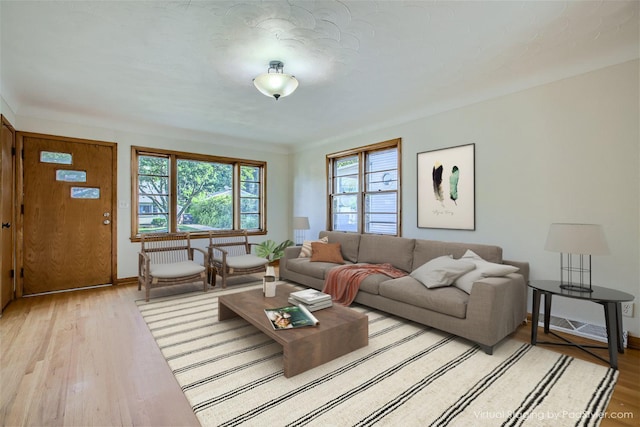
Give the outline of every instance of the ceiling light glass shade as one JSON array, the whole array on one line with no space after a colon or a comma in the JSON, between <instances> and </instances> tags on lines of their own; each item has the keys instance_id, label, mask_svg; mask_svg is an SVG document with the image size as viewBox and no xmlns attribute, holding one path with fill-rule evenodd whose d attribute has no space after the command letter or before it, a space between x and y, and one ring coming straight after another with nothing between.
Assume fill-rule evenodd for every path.
<instances>
[{"instance_id":1,"label":"ceiling light glass shade","mask_svg":"<svg viewBox=\"0 0 640 427\"><path fill-rule=\"evenodd\" d=\"M291 75L283 73L283 64L278 61L271 61L269 71L258 76L253 81L255 86L260 92L269 97L273 97L277 100L281 97L285 97L294 92L297 88L299 83L295 77Z\"/></svg>"}]
</instances>

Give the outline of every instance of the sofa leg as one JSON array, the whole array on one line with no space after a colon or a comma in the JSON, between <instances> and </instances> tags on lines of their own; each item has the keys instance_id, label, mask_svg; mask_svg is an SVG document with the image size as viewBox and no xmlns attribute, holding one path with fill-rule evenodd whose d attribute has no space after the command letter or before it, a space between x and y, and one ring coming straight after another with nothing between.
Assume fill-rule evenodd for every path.
<instances>
[{"instance_id":1,"label":"sofa leg","mask_svg":"<svg viewBox=\"0 0 640 427\"><path fill-rule=\"evenodd\" d=\"M493 353L493 346L489 346L481 344L478 344L479 347L488 355L492 355Z\"/></svg>"}]
</instances>

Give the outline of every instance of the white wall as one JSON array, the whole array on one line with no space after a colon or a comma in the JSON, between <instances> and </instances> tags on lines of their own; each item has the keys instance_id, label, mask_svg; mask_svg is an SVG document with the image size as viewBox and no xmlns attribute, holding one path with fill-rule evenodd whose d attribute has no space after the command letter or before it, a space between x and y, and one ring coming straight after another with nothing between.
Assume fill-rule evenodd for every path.
<instances>
[{"instance_id":1,"label":"white wall","mask_svg":"<svg viewBox=\"0 0 640 427\"><path fill-rule=\"evenodd\" d=\"M578 222L602 224L610 247L611 256L593 256L593 283L640 296L640 199L639 64L637 60L381 130L362 133L296 152L292 161L294 215L310 216L311 229L308 235L313 236L326 227L325 154L398 137L402 137L402 227L404 236L430 239L502 245L506 259L529 261L531 268L531 279L559 279L559 254L543 251L549 224L555 222ZM476 231L417 229L416 154L421 152L469 143L476 143ZM556 298L553 307L554 315L601 325L605 324L601 305L560 298ZM624 325L634 336L640 336L640 321L637 306L633 318L624 318Z\"/></svg>"},{"instance_id":2,"label":"white wall","mask_svg":"<svg viewBox=\"0 0 640 427\"><path fill-rule=\"evenodd\" d=\"M117 224L117 264L117 277L121 279L137 276L137 254L140 244L130 241L131 205L131 179L130 175L131 145L248 159L262 160L267 162L267 235L254 237L250 241L258 242L268 239L279 241L291 238L290 223L290 192L288 171L289 165L289 156L278 148L271 147L266 143L262 149L248 141L236 141L217 136L210 136L211 140L217 140L221 143L201 142L207 137L189 135L183 139L176 136L174 131L170 137L164 137L112 129L85 126L40 118L19 116L13 126L20 131L40 133L113 142L117 142L118 158L117 165L118 169L117 186L118 201ZM200 239L194 241L194 246L203 247L208 240Z\"/></svg>"},{"instance_id":3,"label":"white wall","mask_svg":"<svg viewBox=\"0 0 640 427\"><path fill-rule=\"evenodd\" d=\"M0 114L4 115L7 120L13 125L15 121L15 114L11 108L0 94Z\"/></svg>"},{"instance_id":4,"label":"white wall","mask_svg":"<svg viewBox=\"0 0 640 427\"><path fill-rule=\"evenodd\" d=\"M130 145L136 145L265 160L268 164L267 191L268 238L280 241L293 236L289 225L292 216L309 216L310 222L309 238L326 228L326 187L325 154L395 138L402 137L403 193L402 227L404 236L444 240L497 244L503 247L505 258L530 261L532 279L558 278L558 254L545 252L543 248L549 224L553 222L590 222L603 224L612 255L594 257L594 284L616 288L640 297L640 154L638 60L626 63L385 129L359 133L323 144L302 144L293 156L265 144L264 151L247 141L233 141L219 137L220 144L212 144L202 135L172 131L161 137L136 132L89 126L16 114L0 95L0 112L9 118L16 130L116 142L118 146L118 200L130 204ZM418 229L416 225L416 153L468 143L476 143L476 231ZM130 213L128 207L118 209L118 279L136 276L135 256L139 245L129 241ZM554 314L598 324L604 324L600 306L559 298L554 301ZM624 318L624 325L634 336L640 336L640 307L636 307L633 319Z\"/></svg>"}]
</instances>

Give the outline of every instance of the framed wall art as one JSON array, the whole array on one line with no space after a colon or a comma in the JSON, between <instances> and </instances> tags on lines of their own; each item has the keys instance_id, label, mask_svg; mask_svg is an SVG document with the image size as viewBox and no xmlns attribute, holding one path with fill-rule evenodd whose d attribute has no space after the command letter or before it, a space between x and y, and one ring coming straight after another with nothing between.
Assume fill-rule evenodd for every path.
<instances>
[{"instance_id":1,"label":"framed wall art","mask_svg":"<svg viewBox=\"0 0 640 427\"><path fill-rule=\"evenodd\" d=\"M423 228L456 229L463 230L475 230L475 143L460 146L417 153L418 227Z\"/></svg>"}]
</instances>

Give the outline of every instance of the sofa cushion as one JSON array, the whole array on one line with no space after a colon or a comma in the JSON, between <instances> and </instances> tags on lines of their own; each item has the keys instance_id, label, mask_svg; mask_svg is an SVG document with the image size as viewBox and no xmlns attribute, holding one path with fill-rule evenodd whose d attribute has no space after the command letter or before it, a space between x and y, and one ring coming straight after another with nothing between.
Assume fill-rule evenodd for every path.
<instances>
[{"instance_id":1,"label":"sofa cushion","mask_svg":"<svg viewBox=\"0 0 640 427\"><path fill-rule=\"evenodd\" d=\"M327 271L337 266L338 264L322 262L310 262L310 258L294 258L287 260L287 269L293 272L318 279L324 280Z\"/></svg>"},{"instance_id":2,"label":"sofa cushion","mask_svg":"<svg viewBox=\"0 0 640 427\"><path fill-rule=\"evenodd\" d=\"M436 288L451 285L457 278L470 271L476 268L476 265L472 262L459 259L453 259L451 255L434 258L411 272L411 276L423 284L426 288Z\"/></svg>"},{"instance_id":3,"label":"sofa cushion","mask_svg":"<svg viewBox=\"0 0 640 427\"><path fill-rule=\"evenodd\" d=\"M411 239L391 236L363 234L360 240L360 247L357 261L360 263L373 263L375 264L388 263L399 269L409 272L412 270L413 254L415 239Z\"/></svg>"},{"instance_id":4,"label":"sofa cushion","mask_svg":"<svg viewBox=\"0 0 640 427\"><path fill-rule=\"evenodd\" d=\"M312 252L312 248L311 244L314 242L324 243L328 243L328 239L329 238L325 237L323 238L315 241L311 241L307 240L303 241L302 247L299 254L299 257L311 257Z\"/></svg>"},{"instance_id":5,"label":"sofa cushion","mask_svg":"<svg viewBox=\"0 0 640 427\"><path fill-rule=\"evenodd\" d=\"M364 292L376 295L380 294L379 293L379 287L381 283L389 280L389 276L382 274L373 274L366 277L360 284L359 288L359 292Z\"/></svg>"},{"instance_id":6,"label":"sofa cushion","mask_svg":"<svg viewBox=\"0 0 640 427\"><path fill-rule=\"evenodd\" d=\"M358 251L360 243L360 234L355 233L332 231L322 231L318 234L320 238L327 237L329 243L341 243L341 252L344 259L351 262L356 262L358 258Z\"/></svg>"},{"instance_id":7,"label":"sofa cushion","mask_svg":"<svg viewBox=\"0 0 640 427\"><path fill-rule=\"evenodd\" d=\"M381 296L440 313L460 318L465 318L467 305L469 299L469 295L459 289L452 286L432 289L428 289L418 281L410 276L406 276L401 278L388 280L381 283L379 287L379 292Z\"/></svg>"},{"instance_id":8,"label":"sofa cushion","mask_svg":"<svg viewBox=\"0 0 640 427\"><path fill-rule=\"evenodd\" d=\"M340 243L328 243L312 242L312 251L310 259L311 262L326 262L338 264L344 264L345 262L341 254L341 247Z\"/></svg>"},{"instance_id":9,"label":"sofa cushion","mask_svg":"<svg viewBox=\"0 0 640 427\"><path fill-rule=\"evenodd\" d=\"M502 263L502 247L491 245L475 244L463 243L416 239L415 248L413 255L413 268L416 268L431 260L440 256L451 255L456 259L461 258L469 248L470 249L489 262Z\"/></svg>"},{"instance_id":10,"label":"sofa cushion","mask_svg":"<svg viewBox=\"0 0 640 427\"><path fill-rule=\"evenodd\" d=\"M519 268L511 265L492 263L485 260L471 250L467 250L461 259L472 262L476 265L475 269L461 276L454 282L454 286L470 294L472 289L473 283L484 277L498 277L505 276L508 274L517 272Z\"/></svg>"}]
</instances>

